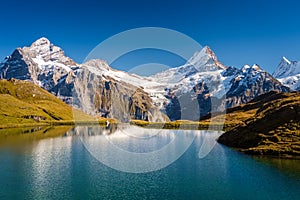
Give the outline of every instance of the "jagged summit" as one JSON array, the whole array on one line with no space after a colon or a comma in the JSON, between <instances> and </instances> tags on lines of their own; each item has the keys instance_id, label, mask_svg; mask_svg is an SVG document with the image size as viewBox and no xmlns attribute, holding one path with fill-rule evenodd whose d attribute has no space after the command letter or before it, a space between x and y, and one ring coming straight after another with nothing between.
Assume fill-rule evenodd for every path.
<instances>
[{"instance_id":1,"label":"jagged summit","mask_svg":"<svg viewBox=\"0 0 300 200\"><path fill-rule=\"evenodd\" d=\"M205 56L208 56L214 59L214 60L218 60L215 54L211 49L209 46L205 46L199 51L194 53L194 54L190 59L190 61L196 60L197 57L198 59Z\"/></svg>"},{"instance_id":2,"label":"jagged summit","mask_svg":"<svg viewBox=\"0 0 300 200\"><path fill-rule=\"evenodd\" d=\"M283 57L280 62L277 68L273 74L273 76L279 80L282 84L294 90L300 90L300 62L295 61L291 61L289 60L285 57Z\"/></svg>"},{"instance_id":3,"label":"jagged summit","mask_svg":"<svg viewBox=\"0 0 300 200\"><path fill-rule=\"evenodd\" d=\"M195 53L188 61L186 65L193 65L197 70L202 71L208 71L223 70L227 68L218 60L218 59L214 52L212 51L210 47L206 46L199 50L201 51Z\"/></svg>"},{"instance_id":4,"label":"jagged summit","mask_svg":"<svg viewBox=\"0 0 300 200\"><path fill-rule=\"evenodd\" d=\"M33 42L29 47L25 47L22 49L27 49L29 51L33 51L37 53L39 57L40 56L43 56L43 54L50 54L54 51L62 51L62 49L61 48L56 46L52 43L51 44L50 40L45 37L42 37Z\"/></svg>"},{"instance_id":5,"label":"jagged summit","mask_svg":"<svg viewBox=\"0 0 300 200\"><path fill-rule=\"evenodd\" d=\"M287 71L289 71L290 66L291 62L285 57L282 57L282 58L278 66L274 72L273 75L274 77L279 78L282 76L284 76L284 73L285 75Z\"/></svg>"},{"instance_id":6,"label":"jagged summit","mask_svg":"<svg viewBox=\"0 0 300 200\"><path fill-rule=\"evenodd\" d=\"M30 45L32 46L30 47L41 46L45 46L45 45L49 46L51 43L49 39L45 37L42 37L38 39Z\"/></svg>"},{"instance_id":7,"label":"jagged summit","mask_svg":"<svg viewBox=\"0 0 300 200\"><path fill-rule=\"evenodd\" d=\"M66 56L63 50L59 47L50 42L50 40L44 37L41 38L32 43L30 47L26 47L22 48L23 52L23 53L28 55L32 58L35 58L37 62L41 63L44 62L54 62L63 64L68 65L76 65L76 64L73 60Z\"/></svg>"},{"instance_id":8,"label":"jagged summit","mask_svg":"<svg viewBox=\"0 0 300 200\"><path fill-rule=\"evenodd\" d=\"M52 44L47 38L43 37L33 42L29 47L19 48L15 49L13 53L5 59L5 60L0 71L0 78L7 78L5 79L16 78L22 80L29 80L38 85L49 91L55 85L56 85L61 78L67 76L69 72L71 72L73 67L79 66L72 59L66 56L61 48Z\"/></svg>"},{"instance_id":9,"label":"jagged summit","mask_svg":"<svg viewBox=\"0 0 300 200\"><path fill-rule=\"evenodd\" d=\"M205 46L201 51L202 52L214 59L216 61L218 61L218 59L214 52L212 50L209 46Z\"/></svg>"},{"instance_id":10,"label":"jagged summit","mask_svg":"<svg viewBox=\"0 0 300 200\"><path fill-rule=\"evenodd\" d=\"M183 65L175 68L171 68L167 70L158 73L152 76L156 81L161 82L175 84L175 83L180 84L184 84L179 82L185 82L184 85L193 85L196 80L198 79L199 75L205 73L220 74L220 71L226 70L227 66L226 68L221 62L219 62L214 52L207 46L205 46L198 52L194 53L194 55L188 60L186 64ZM183 90L186 90L186 87L182 87ZM192 89L189 86L188 89Z\"/></svg>"},{"instance_id":11,"label":"jagged summit","mask_svg":"<svg viewBox=\"0 0 300 200\"><path fill-rule=\"evenodd\" d=\"M256 71L254 72L259 72L263 71L261 67L257 64L254 64L251 66L247 64L245 65L241 68L241 70L243 73L247 72Z\"/></svg>"},{"instance_id":12,"label":"jagged summit","mask_svg":"<svg viewBox=\"0 0 300 200\"><path fill-rule=\"evenodd\" d=\"M284 77L300 74L300 62L295 61L291 61L289 60L285 57L283 57L280 62L277 68L273 74L274 77L277 78L286 78Z\"/></svg>"}]
</instances>

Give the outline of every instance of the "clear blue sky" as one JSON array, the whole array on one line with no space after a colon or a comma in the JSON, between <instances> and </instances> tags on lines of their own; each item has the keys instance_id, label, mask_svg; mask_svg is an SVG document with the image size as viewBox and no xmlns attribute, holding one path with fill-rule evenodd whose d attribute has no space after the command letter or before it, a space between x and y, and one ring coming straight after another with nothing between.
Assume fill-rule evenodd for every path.
<instances>
[{"instance_id":1,"label":"clear blue sky","mask_svg":"<svg viewBox=\"0 0 300 200\"><path fill-rule=\"evenodd\" d=\"M68 0L34 1L30 0L24 1L1 1L0 21L1 25L0 40L0 55L2 59L17 47L31 44L35 40L43 36L47 37L55 44L62 47L68 56L72 57L76 62L82 62L85 57L98 43L115 34L128 29L151 26L170 28L181 32L195 39L201 44L210 46L224 64L239 67L245 64L258 64L268 71L272 72L279 62L283 55L292 60L300 60L300 3L296 0L273 1L269 0L250 0L246 1L238 0L211 0L199 1L187 0L173 1L165 0L137 1L133 0L119 1L110 0L90 1Z\"/></svg>"}]
</instances>

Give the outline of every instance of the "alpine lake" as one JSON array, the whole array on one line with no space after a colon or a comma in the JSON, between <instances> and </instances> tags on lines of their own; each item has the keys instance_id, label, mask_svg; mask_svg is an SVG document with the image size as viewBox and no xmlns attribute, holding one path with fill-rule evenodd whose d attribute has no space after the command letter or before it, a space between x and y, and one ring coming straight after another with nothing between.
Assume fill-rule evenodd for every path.
<instances>
[{"instance_id":1,"label":"alpine lake","mask_svg":"<svg viewBox=\"0 0 300 200\"><path fill-rule=\"evenodd\" d=\"M216 143L216 138L222 133L217 131L148 129L129 125L121 125L112 127L90 126L79 126L75 127L67 126L5 129L0 130L0 199L120 199L124 200L143 199L238 199L300 199L300 160L250 156Z\"/></svg>"}]
</instances>

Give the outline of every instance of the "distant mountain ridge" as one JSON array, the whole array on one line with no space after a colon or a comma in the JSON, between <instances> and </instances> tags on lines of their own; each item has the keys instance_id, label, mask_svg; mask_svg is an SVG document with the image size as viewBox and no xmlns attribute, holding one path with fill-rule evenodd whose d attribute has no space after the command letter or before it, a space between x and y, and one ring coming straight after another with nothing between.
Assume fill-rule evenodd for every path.
<instances>
[{"instance_id":1,"label":"distant mountain ridge","mask_svg":"<svg viewBox=\"0 0 300 200\"><path fill-rule=\"evenodd\" d=\"M257 65L250 66L246 65L241 69L224 66L218 59L214 52L207 46L194 54L184 65L161 72L149 77L143 77L113 69L105 62L100 60L91 60L82 64L78 64L64 54L62 49L54 45L46 38L41 38L28 47L18 48L0 64L0 79L7 79L13 78L30 81L52 93L67 103L89 114L114 118L124 121L130 121L130 119L137 119L153 121L164 121L182 119L197 120L211 111L212 103L226 97L225 102L220 102L219 107L233 107L248 102L254 98L270 91L287 92L291 90L282 84L267 72L263 70ZM188 111L189 115L184 115L183 111Z\"/></svg>"}]
</instances>

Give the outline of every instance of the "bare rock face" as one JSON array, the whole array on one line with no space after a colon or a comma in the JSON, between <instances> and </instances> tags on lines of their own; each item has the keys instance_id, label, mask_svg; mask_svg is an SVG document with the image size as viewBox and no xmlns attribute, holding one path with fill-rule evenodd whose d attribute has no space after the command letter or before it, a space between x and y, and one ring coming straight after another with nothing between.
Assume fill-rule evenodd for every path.
<instances>
[{"instance_id":1,"label":"bare rock face","mask_svg":"<svg viewBox=\"0 0 300 200\"><path fill-rule=\"evenodd\" d=\"M76 75L72 82L68 84L63 82L62 85L72 87L69 94L73 101L72 103L74 107L80 108L85 112L89 114L105 117L112 117L120 120L123 122L128 122L132 119L137 119L151 121L164 121L165 117L157 108L153 106L152 100L147 93L140 88L129 84L125 82L121 82L110 77L104 77L100 75L96 75L89 70L88 67L82 66L81 68L75 71ZM65 87L58 86L57 94L58 96L62 94L61 89Z\"/></svg>"}]
</instances>

